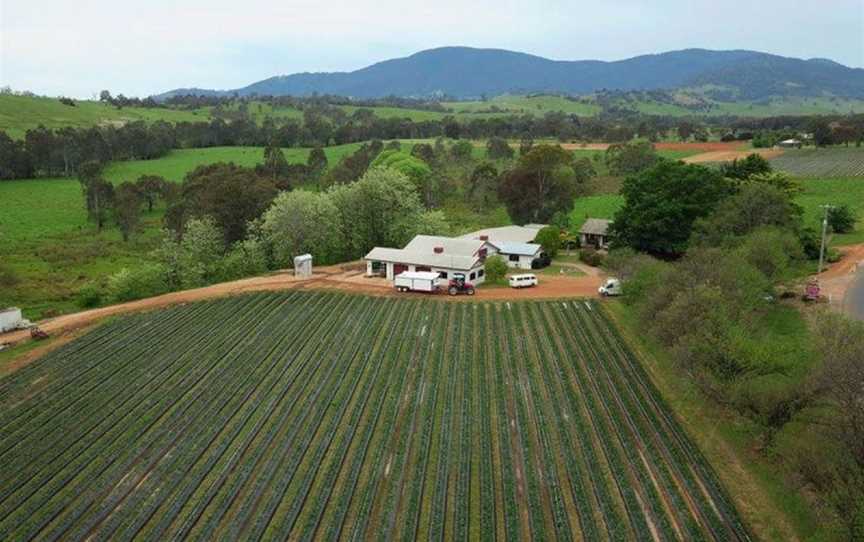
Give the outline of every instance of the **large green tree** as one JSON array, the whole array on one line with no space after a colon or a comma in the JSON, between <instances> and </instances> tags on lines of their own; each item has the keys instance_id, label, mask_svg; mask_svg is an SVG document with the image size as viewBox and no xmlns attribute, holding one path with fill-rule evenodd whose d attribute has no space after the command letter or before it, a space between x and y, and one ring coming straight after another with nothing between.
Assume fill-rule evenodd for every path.
<instances>
[{"instance_id":1,"label":"large green tree","mask_svg":"<svg viewBox=\"0 0 864 542\"><path fill-rule=\"evenodd\" d=\"M78 169L78 178L84 194L85 207L90 220L96 223L98 231L102 230L112 208L114 197L114 188L112 184L104 179L102 175L102 164L95 161L88 161L80 165Z\"/></svg>"},{"instance_id":2,"label":"large green tree","mask_svg":"<svg viewBox=\"0 0 864 542\"><path fill-rule=\"evenodd\" d=\"M231 163L217 163L198 167L187 175L181 187L181 196L169 209L166 220L172 228L181 231L189 219L210 216L222 231L226 242L230 243L244 238L248 222L259 217L275 198L277 190L272 180L257 175L254 170L237 166Z\"/></svg>"},{"instance_id":3,"label":"large green tree","mask_svg":"<svg viewBox=\"0 0 864 542\"><path fill-rule=\"evenodd\" d=\"M695 242L717 246L727 244L760 228L767 227L774 227L793 234L797 234L801 226L802 209L781 189L769 184L755 182L746 184L738 191L718 204L715 210L708 216L700 219L695 223L693 231Z\"/></svg>"},{"instance_id":4,"label":"large green tree","mask_svg":"<svg viewBox=\"0 0 864 542\"><path fill-rule=\"evenodd\" d=\"M625 204L616 214L610 230L616 244L663 257L678 257L686 251L695 220L709 216L720 202L732 193L732 184L718 172L702 166L686 164L676 161L661 160L657 165L637 175L625 178L621 191Z\"/></svg>"},{"instance_id":5,"label":"large green tree","mask_svg":"<svg viewBox=\"0 0 864 542\"><path fill-rule=\"evenodd\" d=\"M391 247L403 247L412 237L412 224L425 210L415 186L407 176L392 168L375 167L369 170L356 182L331 188L328 193L339 211L340 235L345 242L346 250L344 257L348 259L361 257L372 248L376 246Z\"/></svg>"},{"instance_id":6,"label":"large green tree","mask_svg":"<svg viewBox=\"0 0 864 542\"><path fill-rule=\"evenodd\" d=\"M658 155L652 143L645 141L614 144L609 146L605 153L605 160L612 175L622 176L636 174L648 168L656 163L658 159Z\"/></svg>"},{"instance_id":7,"label":"large green tree","mask_svg":"<svg viewBox=\"0 0 864 542\"><path fill-rule=\"evenodd\" d=\"M263 214L262 231L272 250L274 262L277 266L288 267L292 265L294 257L304 253L311 253L315 259L316 263L327 264L336 262L344 251L343 240L340 234L339 211L328 193L312 192L301 189L280 193L268 210Z\"/></svg>"},{"instance_id":8,"label":"large green tree","mask_svg":"<svg viewBox=\"0 0 864 542\"><path fill-rule=\"evenodd\" d=\"M429 166L426 162L405 152L396 150L384 150L371 162L370 167L382 167L391 168L404 174L414 183L426 206L431 207L436 201L435 179Z\"/></svg>"},{"instance_id":9,"label":"large green tree","mask_svg":"<svg viewBox=\"0 0 864 542\"><path fill-rule=\"evenodd\" d=\"M113 209L114 218L121 232L124 242L128 240L133 233L137 232L140 226L140 218L143 199L142 195L135 183L128 182L124 182L117 187L114 198Z\"/></svg>"},{"instance_id":10,"label":"large green tree","mask_svg":"<svg viewBox=\"0 0 864 542\"><path fill-rule=\"evenodd\" d=\"M499 188L499 197L504 203L511 218L515 223L546 222L557 212L568 212L572 209L574 200L580 187L587 179L588 174L584 168L576 168L571 154L559 146L542 144L536 146L520 157L514 168L503 175Z\"/></svg>"}]
</instances>

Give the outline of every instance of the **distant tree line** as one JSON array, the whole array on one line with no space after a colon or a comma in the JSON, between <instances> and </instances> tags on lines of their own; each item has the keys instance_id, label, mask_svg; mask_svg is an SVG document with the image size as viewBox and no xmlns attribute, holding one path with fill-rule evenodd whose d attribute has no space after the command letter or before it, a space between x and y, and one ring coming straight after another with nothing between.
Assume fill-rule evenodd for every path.
<instances>
[{"instance_id":1,"label":"distant tree line","mask_svg":"<svg viewBox=\"0 0 864 542\"><path fill-rule=\"evenodd\" d=\"M0 131L0 179L8 179L74 175L78 165L91 160L103 163L110 161L159 158L172 149L223 146L249 146L310 147L346 144L361 141L423 138L482 139L498 138L513 140L554 139L562 141L600 141L620 144L637 138L653 141L675 134L680 140L708 140L711 136L731 140L753 139L755 145L770 146L783 138L811 134L816 145L861 143L864 139L864 115L780 117L761 119L686 118L600 114L594 118L551 111L540 117L526 114L486 118L458 119L450 114L440 119L416 121L406 118L377 116L373 110L361 107L350 113L333 104L334 97L302 98L283 97L272 101L302 107L302 119L265 116L259 123L249 110L250 102L240 100L236 108L225 108L230 102L217 101L212 111L214 118L205 122L134 122L119 126L49 129L41 126L27 131L23 139L17 141ZM110 103L138 105L120 96L114 97L104 91L102 99ZM193 103L207 103L207 97L195 97Z\"/></svg>"}]
</instances>

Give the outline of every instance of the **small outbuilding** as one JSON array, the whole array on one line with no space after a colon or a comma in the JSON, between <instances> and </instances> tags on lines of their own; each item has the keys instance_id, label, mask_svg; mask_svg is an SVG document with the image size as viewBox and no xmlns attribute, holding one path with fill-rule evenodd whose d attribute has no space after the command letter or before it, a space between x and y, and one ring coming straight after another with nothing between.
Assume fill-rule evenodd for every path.
<instances>
[{"instance_id":1,"label":"small outbuilding","mask_svg":"<svg viewBox=\"0 0 864 542\"><path fill-rule=\"evenodd\" d=\"M604 249L608 248L609 242L609 235L608 230L612 221L604 219L588 218L579 230L581 247L593 247L599 249Z\"/></svg>"},{"instance_id":2,"label":"small outbuilding","mask_svg":"<svg viewBox=\"0 0 864 542\"><path fill-rule=\"evenodd\" d=\"M313 258L311 254L305 254L294 257L294 268L295 276L307 278L312 276L313 270Z\"/></svg>"}]
</instances>

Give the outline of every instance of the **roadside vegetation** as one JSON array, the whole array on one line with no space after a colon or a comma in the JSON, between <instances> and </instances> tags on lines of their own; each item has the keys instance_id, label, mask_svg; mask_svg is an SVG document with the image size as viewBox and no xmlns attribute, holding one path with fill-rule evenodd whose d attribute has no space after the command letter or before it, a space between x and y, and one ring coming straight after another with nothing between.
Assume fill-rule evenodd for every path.
<instances>
[{"instance_id":1,"label":"roadside vegetation","mask_svg":"<svg viewBox=\"0 0 864 542\"><path fill-rule=\"evenodd\" d=\"M771 171L770 164L756 155L713 171L697 165L661 163L624 180L623 204L615 214L612 232L615 247L606 263L624 283L624 302L643 331L667 350L676 368L686 374L708 401L714 402L746 419L753 428L750 443L790 481L817 493L816 505L853 540L864 535L864 468L860 446L862 434L850 429L850 422L861 417L860 406L851 407L845 394L849 386L862 386L859 352L841 345L864 344L864 327L818 311L801 311L797 301L802 291L798 278L809 262L819 257L818 232L804 223L804 210L796 203L801 188L784 174ZM833 443L817 463L812 460L813 447L821 439ZM838 229L850 227L849 208L831 220Z\"/></svg>"}]
</instances>

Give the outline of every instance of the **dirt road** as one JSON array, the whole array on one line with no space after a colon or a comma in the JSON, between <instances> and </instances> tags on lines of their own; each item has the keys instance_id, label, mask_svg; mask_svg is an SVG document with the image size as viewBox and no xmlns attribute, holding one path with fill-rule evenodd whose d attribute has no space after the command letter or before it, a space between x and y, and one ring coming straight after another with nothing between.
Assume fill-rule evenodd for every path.
<instances>
[{"instance_id":1,"label":"dirt road","mask_svg":"<svg viewBox=\"0 0 864 542\"><path fill-rule=\"evenodd\" d=\"M687 157L682 160L686 163L728 162L738 159L742 159L752 154L758 154L767 159L775 158L784 152L780 149L748 149L744 150L720 150L710 151Z\"/></svg>"},{"instance_id":2,"label":"dirt road","mask_svg":"<svg viewBox=\"0 0 864 542\"><path fill-rule=\"evenodd\" d=\"M840 261L833 264L819 276L819 280L822 293L828 298L832 307L859 319L864 319L864 244L837 247L843 256Z\"/></svg>"},{"instance_id":3,"label":"dirt road","mask_svg":"<svg viewBox=\"0 0 864 542\"><path fill-rule=\"evenodd\" d=\"M62 335L93 324L105 318L113 316L162 308L173 305L257 291L276 291L290 289L336 290L382 296L427 295L418 293L398 294L385 279L365 277L355 264L317 268L312 278L297 278L289 271L212 285L201 288L170 293L155 297L60 316L38 322L40 328L52 335ZM562 277L541 275L539 287L517 290L506 287L479 288L475 296L449 296L440 292L434 297L449 301L512 299L530 299L595 296L603 278L599 276ZM0 334L0 343L19 343L30 339L29 330Z\"/></svg>"}]
</instances>

